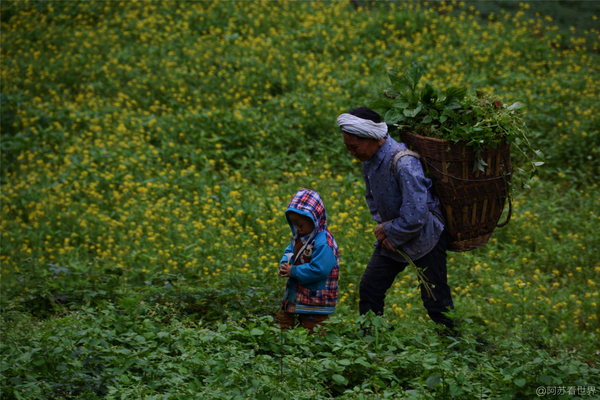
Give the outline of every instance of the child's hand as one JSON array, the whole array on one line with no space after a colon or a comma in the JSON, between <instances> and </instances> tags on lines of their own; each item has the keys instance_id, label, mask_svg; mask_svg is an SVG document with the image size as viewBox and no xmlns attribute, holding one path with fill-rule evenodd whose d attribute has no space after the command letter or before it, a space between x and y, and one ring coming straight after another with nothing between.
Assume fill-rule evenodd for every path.
<instances>
[{"instance_id":1,"label":"child's hand","mask_svg":"<svg viewBox=\"0 0 600 400\"><path fill-rule=\"evenodd\" d=\"M285 264L281 264L279 269L278 273L280 277L291 277L291 265L287 263L283 263Z\"/></svg>"}]
</instances>

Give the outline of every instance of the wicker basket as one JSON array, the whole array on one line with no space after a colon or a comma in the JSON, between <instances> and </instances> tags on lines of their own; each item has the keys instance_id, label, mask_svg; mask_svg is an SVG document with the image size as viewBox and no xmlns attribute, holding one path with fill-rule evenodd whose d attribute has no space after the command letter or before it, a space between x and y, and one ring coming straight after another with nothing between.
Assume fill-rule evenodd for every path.
<instances>
[{"instance_id":1,"label":"wicker basket","mask_svg":"<svg viewBox=\"0 0 600 400\"><path fill-rule=\"evenodd\" d=\"M489 166L484 172L474 171L475 155L472 147L439 139L426 137L409 132L400 132L401 139L410 148L420 154L430 175L433 176L434 194L440 199L450 237L449 250L459 252L476 249L487 243L495 228L508 224L512 211L512 205L509 200L509 212L505 223L498 224L506 201L509 196L509 182L511 177L510 162L510 143L501 143L496 147L481 151L481 157Z\"/></svg>"}]
</instances>

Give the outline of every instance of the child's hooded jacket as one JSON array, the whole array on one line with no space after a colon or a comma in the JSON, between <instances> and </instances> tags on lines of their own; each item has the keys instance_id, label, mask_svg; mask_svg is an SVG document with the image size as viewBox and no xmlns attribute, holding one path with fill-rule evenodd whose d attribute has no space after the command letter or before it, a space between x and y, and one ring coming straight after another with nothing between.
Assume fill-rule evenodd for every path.
<instances>
[{"instance_id":1,"label":"child's hooded jacket","mask_svg":"<svg viewBox=\"0 0 600 400\"><path fill-rule=\"evenodd\" d=\"M283 302L285 311L294 313L313 314L333 314L338 297L339 255L339 249L331 233L327 228L327 218L323 202L318 192L307 189L301 189L295 194L284 213L292 231L292 238L291 243L286 249L285 254L280 264L288 262L293 265L291 269L291 276L287 284ZM289 217L289 211L312 218L315 228L312 233L300 238ZM288 255L293 254L297 240L302 240L303 244L300 256L295 254L288 259Z\"/></svg>"}]
</instances>

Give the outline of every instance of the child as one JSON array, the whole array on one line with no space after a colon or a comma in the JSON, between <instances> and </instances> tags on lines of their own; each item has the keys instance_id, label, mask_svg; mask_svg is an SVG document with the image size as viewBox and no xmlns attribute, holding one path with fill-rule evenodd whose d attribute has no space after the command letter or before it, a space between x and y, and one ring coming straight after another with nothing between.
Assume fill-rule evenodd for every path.
<instances>
[{"instance_id":1,"label":"child","mask_svg":"<svg viewBox=\"0 0 600 400\"><path fill-rule=\"evenodd\" d=\"M289 277L281 308L278 313L276 319L282 329L293 328L296 324L296 315L301 325L311 333L317 325L321 325L334 311L338 296L339 256L339 249L331 233L327 228L327 218L323 202L318 193L308 189L301 189L295 195L290 202L285 214L292 232L291 244L286 248L284 256L280 263L279 277Z\"/></svg>"}]
</instances>

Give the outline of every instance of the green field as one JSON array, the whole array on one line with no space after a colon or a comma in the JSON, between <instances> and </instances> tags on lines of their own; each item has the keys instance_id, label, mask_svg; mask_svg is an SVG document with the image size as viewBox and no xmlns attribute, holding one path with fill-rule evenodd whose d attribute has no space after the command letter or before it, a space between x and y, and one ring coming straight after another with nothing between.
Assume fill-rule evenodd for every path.
<instances>
[{"instance_id":1,"label":"green field","mask_svg":"<svg viewBox=\"0 0 600 400\"><path fill-rule=\"evenodd\" d=\"M572 32L567 21L540 13L535 2L505 5L505 11L491 10L500 2L378 2L356 9L351 2L225 1L203 2L75 2L1 1L1 61L0 399L385 399L521 399L542 398L555 399L600 399L600 187L600 69L598 13L578 12ZM365 204L361 165L347 153L335 120L339 114L370 102L388 86L387 69L405 71L416 60L427 68L422 80L439 89L458 85L500 96L506 103L523 102L532 145L545 153L546 162L526 189L514 184L512 221L496 230L487 246L465 253L448 253L449 281L463 334L459 342L438 336L421 303L415 272L407 269L388 292L384 317L358 317L358 284L373 247L375 225ZM308 336L302 329L281 333L272 321L286 282L277 276L278 263L291 235L283 212L294 193L304 187L317 190L325 201L330 228L341 250L340 301L325 334ZM525 167L525 158L514 152L514 168ZM361 323L374 325L370 335L362 338Z\"/></svg>"}]
</instances>

